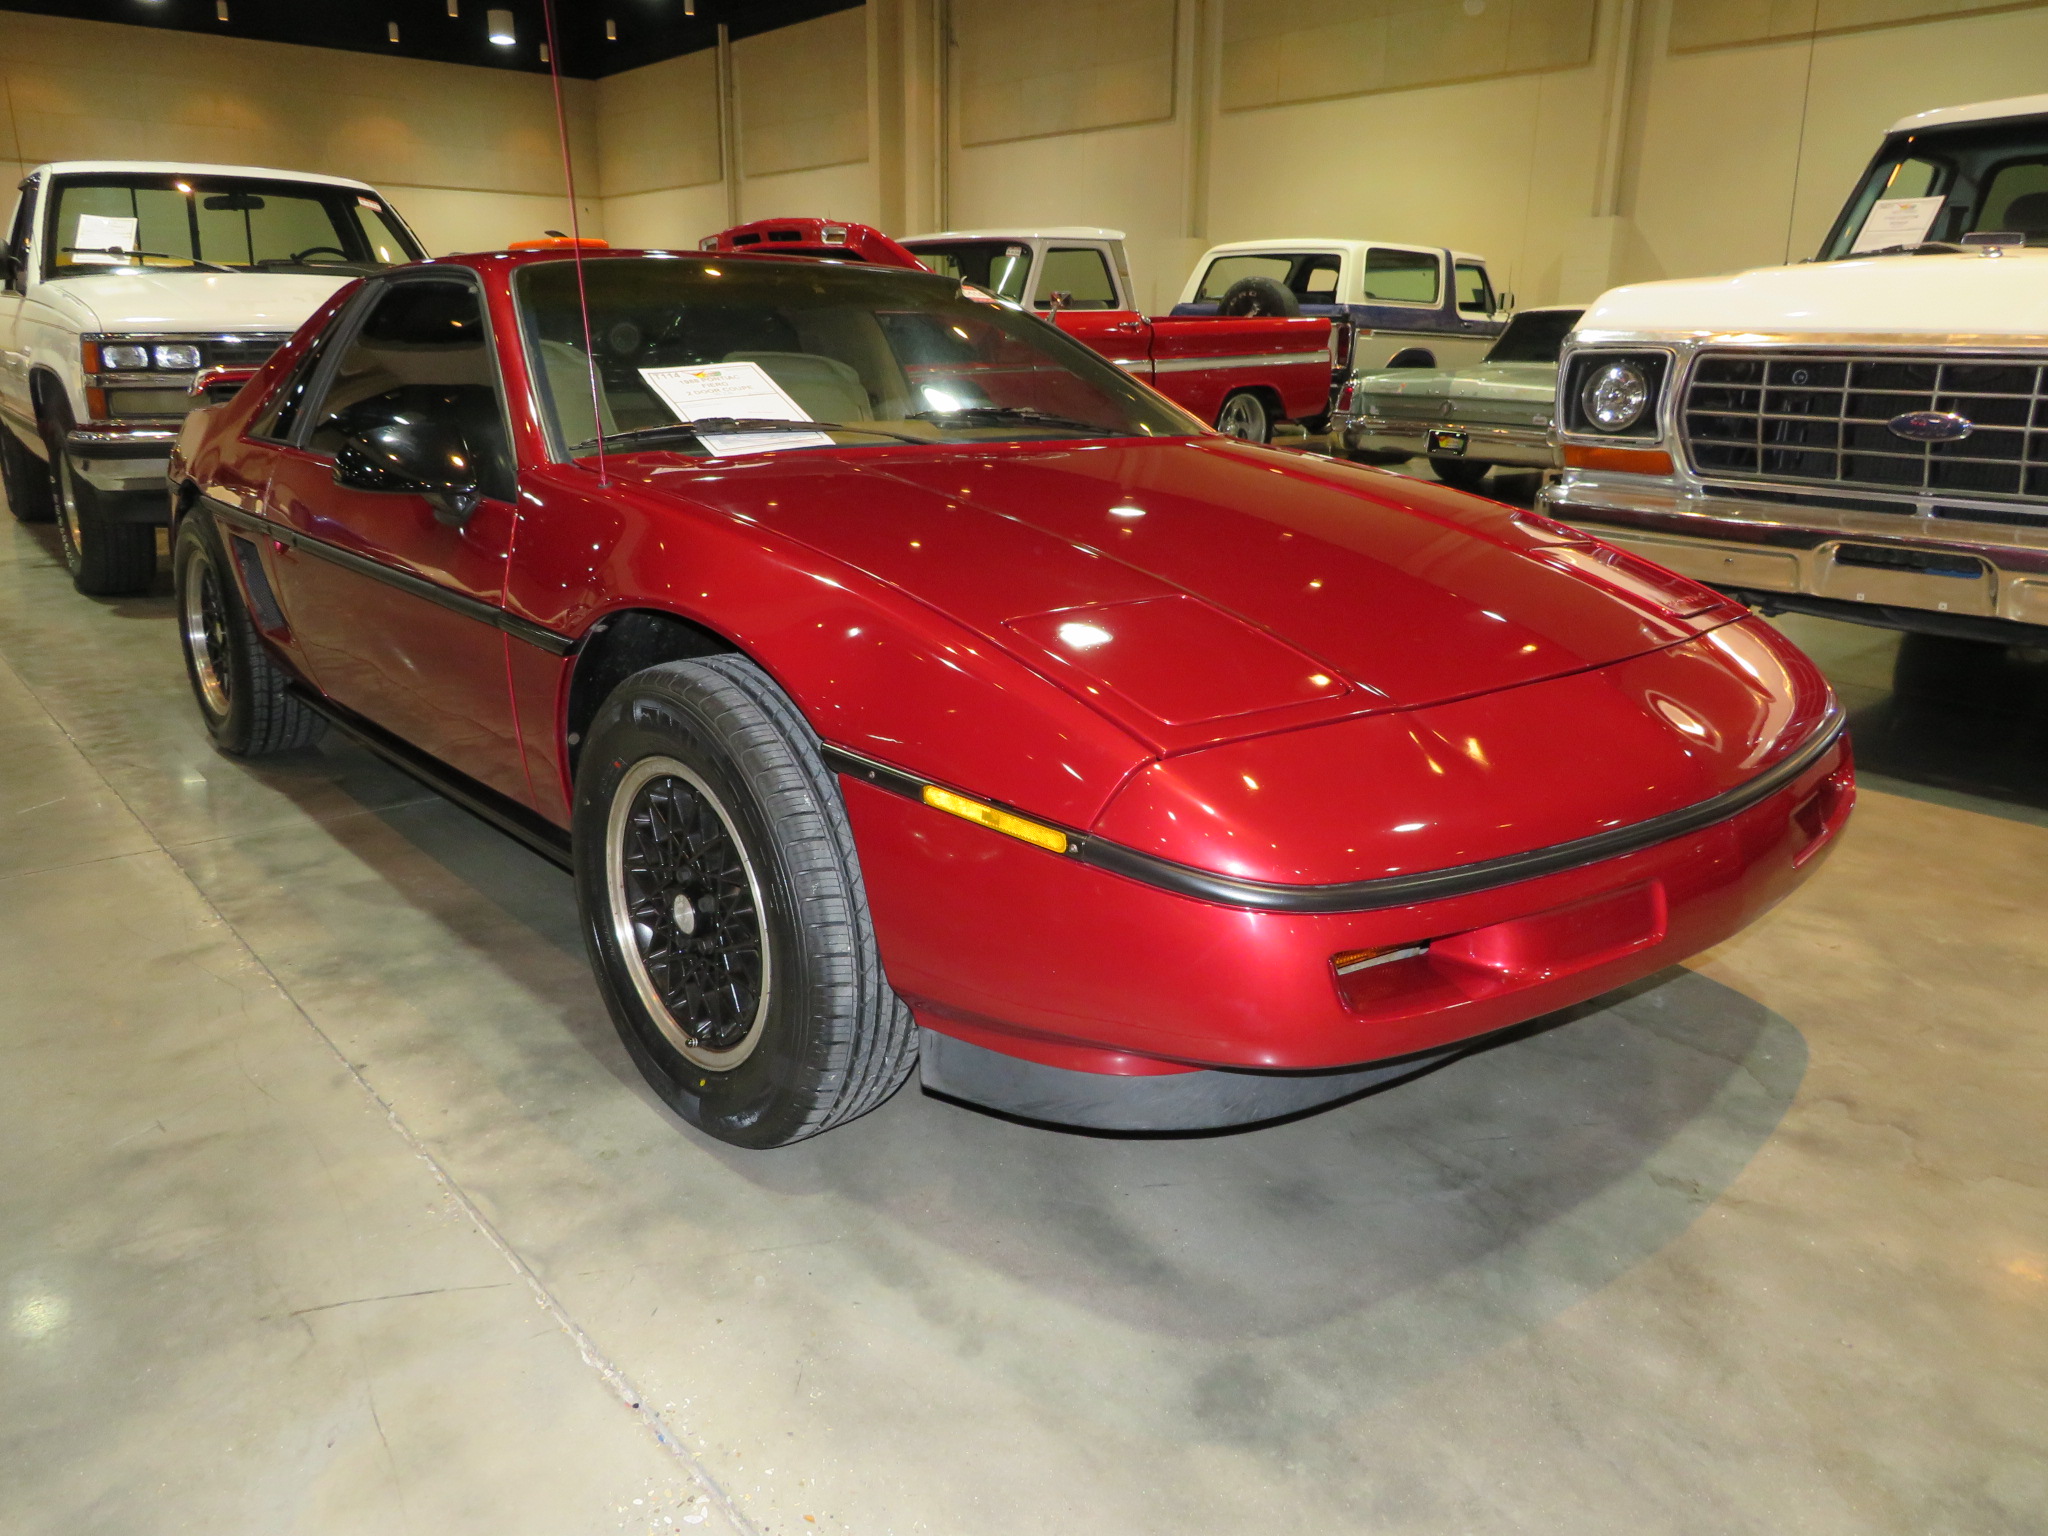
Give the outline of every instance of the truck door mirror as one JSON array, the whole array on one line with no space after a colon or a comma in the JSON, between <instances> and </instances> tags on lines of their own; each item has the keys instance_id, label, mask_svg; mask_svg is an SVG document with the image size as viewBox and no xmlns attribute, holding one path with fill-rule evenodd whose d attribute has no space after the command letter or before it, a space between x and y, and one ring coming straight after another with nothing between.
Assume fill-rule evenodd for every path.
<instances>
[{"instance_id":1,"label":"truck door mirror","mask_svg":"<svg viewBox=\"0 0 2048 1536\"><path fill-rule=\"evenodd\" d=\"M1510 313L1516 308L1516 295L1511 291L1504 291L1498 297L1496 303L1496 313Z\"/></svg>"},{"instance_id":2,"label":"truck door mirror","mask_svg":"<svg viewBox=\"0 0 2048 1536\"><path fill-rule=\"evenodd\" d=\"M335 454L334 483L358 491L421 495L432 505L436 520L445 526L460 527L473 515L481 496L476 464L462 433L451 424L404 412L380 422L360 426L343 439Z\"/></svg>"}]
</instances>

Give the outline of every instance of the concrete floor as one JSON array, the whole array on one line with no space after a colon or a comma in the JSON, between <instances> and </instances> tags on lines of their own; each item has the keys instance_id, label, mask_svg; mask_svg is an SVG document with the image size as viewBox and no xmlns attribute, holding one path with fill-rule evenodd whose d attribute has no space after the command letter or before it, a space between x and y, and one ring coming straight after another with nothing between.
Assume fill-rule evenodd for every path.
<instances>
[{"instance_id":1,"label":"concrete floor","mask_svg":"<svg viewBox=\"0 0 2048 1536\"><path fill-rule=\"evenodd\" d=\"M865 1121L782 1153L732 1152L683 1128L642 1089L589 983L564 876L345 745L245 768L208 750L181 674L166 595L101 603L71 593L47 531L0 524L0 1526L12 1536L725 1532L1137 1536L1197 1533L2027 1533L2048 1521L2048 1115L2048 664L1794 620L1854 709L1866 792L1846 841L1817 880L1755 928L1697 962L1420 1080L1283 1128L1192 1140L1114 1141L1022 1128L906 1092Z\"/></svg>"}]
</instances>

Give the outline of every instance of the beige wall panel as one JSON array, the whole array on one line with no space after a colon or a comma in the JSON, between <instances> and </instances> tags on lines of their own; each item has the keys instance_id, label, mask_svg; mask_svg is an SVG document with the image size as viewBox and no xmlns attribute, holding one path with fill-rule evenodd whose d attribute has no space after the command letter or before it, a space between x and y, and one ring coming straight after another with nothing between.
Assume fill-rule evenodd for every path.
<instances>
[{"instance_id":1,"label":"beige wall panel","mask_svg":"<svg viewBox=\"0 0 2048 1536\"><path fill-rule=\"evenodd\" d=\"M807 169L776 175L743 179L740 189L740 216L742 223L764 218L806 216L875 224L881 219L879 178L871 162ZM721 219L700 233L711 233L725 226Z\"/></svg>"},{"instance_id":2,"label":"beige wall panel","mask_svg":"<svg viewBox=\"0 0 2048 1536\"><path fill-rule=\"evenodd\" d=\"M1035 0L1023 11L1011 0L955 0L952 15L961 142L972 146L1170 119L1174 111L1175 0Z\"/></svg>"},{"instance_id":3,"label":"beige wall panel","mask_svg":"<svg viewBox=\"0 0 2048 1536\"><path fill-rule=\"evenodd\" d=\"M13 158L25 166L71 158L175 159L256 165L357 177L385 190L432 250L474 249L564 223L567 211L549 82L534 75L184 33L0 12L0 86L5 86ZM579 167L594 173L594 87L570 80L564 88ZM426 199L427 190L463 195Z\"/></svg>"},{"instance_id":4,"label":"beige wall panel","mask_svg":"<svg viewBox=\"0 0 2048 1536\"><path fill-rule=\"evenodd\" d=\"M726 198L722 182L705 186L626 195L606 199L604 209L606 236L614 245L627 248L695 249L700 238L726 226Z\"/></svg>"},{"instance_id":5,"label":"beige wall panel","mask_svg":"<svg viewBox=\"0 0 2048 1536\"><path fill-rule=\"evenodd\" d=\"M600 147L600 188L606 198L716 183L721 179L717 57L707 50L610 76L595 83L596 123Z\"/></svg>"},{"instance_id":6,"label":"beige wall panel","mask_svg":"<svg viewBox=\"0 0 2048 1536\"><path fill-rule=\"evenodd\" d=\"M1583 65L1591 58L1598 0L1399 0L1338 0L1310 7L1292 0L1223 0L1220 103L1227 112Z\"/></svg>"},{"instance_id":7,"label":"beige wall panel","mask_svg":"<svg viewBox=\"0 0 2048 1536\"><path fill-rule=\"evenodd\" d=\"M1760 42L1940 20L2028 7L2026 0L1890 0L1675 0L1670 45L1675 52Z\"/></svg>"},{"instance_id":8,"label":"beige wall panel","mask_svg":"<svg viewBox=\"0 0 2048 1536\"><path fill-rule=\"evenodd\" d=\"M1171 304L1202 243L1184 238L1183 168L1184 133L1171 122L956 149L949 224L954 228L1019 227L1038 225L1089 225L1125 229L1137 302L1152 312Z\"/></svg>"},{"instance_id":9,"label":"beige wall panel","mask_svg":"<svg viewBox=\"0 0 2048 1536\"><path fill-rule=\"evenodd\" d=\"M739 41L733 49L739 144L743 173L749 177L857 163L870 158L867 18L864 8L837 13Z\"/></svg>"}]
</instances>

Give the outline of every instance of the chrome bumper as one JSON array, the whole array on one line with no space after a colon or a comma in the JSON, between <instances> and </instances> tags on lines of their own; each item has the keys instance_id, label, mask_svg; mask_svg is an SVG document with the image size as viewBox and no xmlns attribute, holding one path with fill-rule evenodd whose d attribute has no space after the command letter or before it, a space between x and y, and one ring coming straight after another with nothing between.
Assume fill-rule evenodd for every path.
<instances>
[{"instance_id":1,"label":"chrome bumper","mask_svg":"<svg viewBox=\"0 0 2048 1536\"><path fill-rule=\"evenodd\" d=\"M1697 580L1768 602L1770 594L1785 594L1787 606L1912 629L1916 613L1964 622L2048 626L2048 525L2035 529L1794 506L1691 492L1649 478L1570 471L1541 489L1538 505L1546 513ZM1962 630L1938 620L1925 627Z\"/></svg>"},{"instance_id":2,"label":"chrome bumper","mask_svg":"<svg viewBox=\"0 0 2048 1536\"><path fill-rule=\"evenodd\" d=\"M1333 418L1330 435L1347 449L1427 455L1430 434L1444 432L1463 434L1467 445L1461 457L1492 464L1539 468L1553 468L1559 461L1547 428L1466 423L1455 421L1428 423L1365 415Z\"/></svg>"},{"instance_id":3,"label":"chrome bumper","mask_svg":"<svg viewBox=\"0 0 2048 1536\"><path fill-rule=\"evenodd\" d=\"M100 490L110 492L164 491L168 473L170 452L181 432L178 426L158 428L124 428L105 430L88 427L73 428L64 438L72 463L83 477Z\"/></svg>"}]
</instances>

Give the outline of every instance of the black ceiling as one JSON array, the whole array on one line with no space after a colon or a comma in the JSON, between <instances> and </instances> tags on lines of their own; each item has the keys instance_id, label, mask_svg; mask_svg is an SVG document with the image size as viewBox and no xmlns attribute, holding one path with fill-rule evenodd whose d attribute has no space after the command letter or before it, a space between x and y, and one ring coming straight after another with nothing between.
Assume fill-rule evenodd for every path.
<instances>
[{"instance_id":1,"label":"black ceiling","mask_svg":"<svg viewBox=\"0 0 2048 1536\"><path fill-rule=\"evenodd\" d=\"M545 72L538 50L545 33L541 0L458 0L459 17L448 16L449 0L227 0L228 21L217 19L216 0L27 0L23 3L0 3L1 10L111 22L483 66ZM593 79L715 46L717 25L723 21L736 39L857 6L861 0L695 0L695 17L685 16L685 0L554 0L563 74ZM493 8L510 10L515 16L516 46L493 45L486 33L486 12ZM387 27L398 24L400 42L388 42ZM615 23L617 41L607 40L606 22Z\"/></svg>"}]
</instances>

